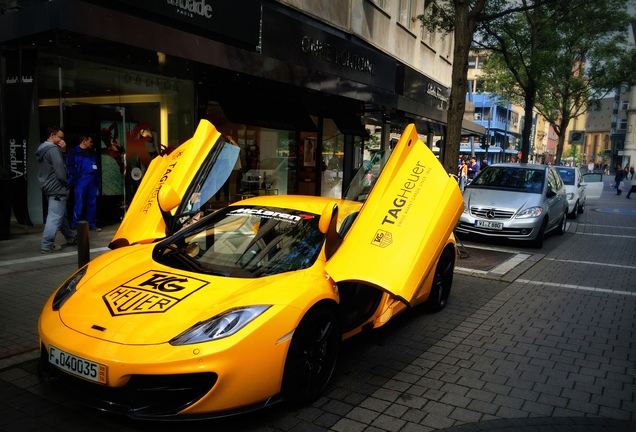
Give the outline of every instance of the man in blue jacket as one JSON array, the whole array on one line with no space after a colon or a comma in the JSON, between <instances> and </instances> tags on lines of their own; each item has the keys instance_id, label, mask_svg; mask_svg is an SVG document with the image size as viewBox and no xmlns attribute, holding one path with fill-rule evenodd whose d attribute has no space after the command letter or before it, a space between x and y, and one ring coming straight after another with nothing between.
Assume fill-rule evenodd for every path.
<instances>
[{"instance_id":1,"label":"man in blue jacket","mask_svg":"<svg viewBox=\"0 0 636 432\"><path fill-rule=\"evenodd\" d=\"M75 200L72 221L72 226L76 227L78 221L85 217L89 225L89 230L98 232L102 230L96 226L96 205L98 190L100 183L100 179L97 161L97 154L92 148L93 144L92 137L85 135L80 135L79 139L80 141L79 145L70 150L67 155L66 162L68 170L69 181L73 187Z\"/></svg>"},{"instance_id":2,"label":"man in blue jacket","mask_svg":"<svg viewBox=\"0 0 636 432\"><path fill-rule=\"evenodd\" d=\"M48 209L41 245L41 252L47 254L62 248L54 243L57 231L60 230L67 241L67 245L73 245L77 243L76 235L70 228L66 212L66 205L68 197L69 184L63 153L67 147L64 138L64 132L58 127L47 127L48 138L38 148L35 154L38 162L38 178L43 194L47 197Z\"/></svg>"}]
</instances>

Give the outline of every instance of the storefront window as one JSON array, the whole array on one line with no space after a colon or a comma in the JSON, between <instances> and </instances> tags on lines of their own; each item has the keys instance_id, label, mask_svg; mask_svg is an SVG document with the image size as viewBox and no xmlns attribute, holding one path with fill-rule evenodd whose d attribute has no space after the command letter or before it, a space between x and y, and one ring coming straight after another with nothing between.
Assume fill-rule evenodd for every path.
<instances>
[{"instance_id":1,"label":"storefront window","mask_svg":"<svg viewBox=\"0 0 636 432\"><path fill-rule=\"evenodd\" d=\"M341 198L342 196L343 163L344 155L344 134L340 133L332 119L324 119L323 124L323 138L322 161L320 161L321 171L321 195L326 197Z\"/></svg>"},{"instance_id":2,"label":"storefront window","mask_svg":"<svg viewBox=\"0 0 636 432\"><path fill-rule=\"evenodd\" d=\"M207 206L212 207L218 207L237 200L260 195L275 195L298 194L298 144L296 140L297 132L234 123L228 118L218 102L212 101L207 104L206 118L229 140L235 143L240 149L240 157L236 164L229 181L225 186Z\"/></svg>"},{"instance_id":3,"label":"storefront window","mask_svg":"<svg viewBox=\"0 0 636 432\"><path fill-rule=\"evenodd\" d=\"M100 153L100 169L102 177L101 200L98 204L98 215L103 219L118 219L134 195L151 160L158 155L168 153L190 137L194 130L194 102L192 81L165 77L161 75L127 69L111 65L41 54L39 64L39 109L41 127L60 125L65 131L68 146L78 145L77 139L80 134L92 135L96 150Z\"/></svg>"}]
</instances>

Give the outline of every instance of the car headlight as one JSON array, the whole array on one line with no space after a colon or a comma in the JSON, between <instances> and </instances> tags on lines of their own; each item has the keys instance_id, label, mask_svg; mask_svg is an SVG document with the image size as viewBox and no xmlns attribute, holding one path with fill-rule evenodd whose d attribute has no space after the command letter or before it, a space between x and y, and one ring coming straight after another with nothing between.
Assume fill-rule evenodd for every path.
<instances>
[{"instance_id":1,"label":"car headlight","mask_svg":"<svg viewBox=\"0 0 636 432\"><path fill-rule=\"evenodd\" d=\"M566 194L567 200L572 200L574 197L574 193L568 193Z\"/></svg>"},{"instance_id":2,"label":"car headlight","mask_svg":"<svg viewBox=\"0 0 636 432\"><path fill-rule=\"evenodd\" d=\"M528 218L536 218L540 217L543 213L543 208L539 207L532 207L519 212L516 216L517 219Z\"/></svg>"},{"instance_id":3,"label":"car headlight","mask_svg":"<svg viewBox=\"0 0 636 432\"><path fill-rule=\"evenodd\" d=\"M210 341L230 336L236 333L272 306L267 305L241 307L229 310L208 320L198 323L170 341L170 345L184 345Z\"/></svg>"},{"instance_id":4,"label":"car headlight","mask_svg":"<svg viewBox=\"0 0 636 432\"><path fill-rule=\"evenodd\" d=\"M52 306L53 311L58 311L62 306L76 291L77 286L80 281L85 275L87 270L87 266L85 266L79 270L61 286L55 294L53 301Z\"/></svg>"}]
</instances>

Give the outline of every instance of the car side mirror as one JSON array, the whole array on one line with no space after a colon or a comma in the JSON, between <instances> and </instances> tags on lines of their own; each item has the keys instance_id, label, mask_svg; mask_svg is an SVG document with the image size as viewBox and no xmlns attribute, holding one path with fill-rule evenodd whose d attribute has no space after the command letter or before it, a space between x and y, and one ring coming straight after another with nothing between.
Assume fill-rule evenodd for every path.
<instances>
[{"instance_id":1,"label":"car side mirror","mask_svg":"<svg viewBox=\"0 0 636 432\"><path fill-rule=\"evenodd\" d=\"M325 248L325 253L327 261L330 258L340 245L342 241L336 229L338 214L338 205L334 202L329 202L323 211L319 221L319 230L326 235Z\"/></svg>"},{"instance_id":2,"label":"car side mirror","mask_svg":"<svg viewBox=\"0 0 636 432\"><path fill-rule=\"evenodd\" d=\"M549 198L551 198L557 195L557 194L552 188L548 188L546 195Z\"/></svg>"},{"instance_id":3,"label":"car side mirror","mask_svg":"<svg viewBox=\"0 0 636 432\"><path fill-rule=\"evenodd\" d=\"M164 212L169 212L175 208L181 203L181 199L175 190L169 185L163 185L160 189L157 198L160 209Z\"/></svg>"}]
</instances>

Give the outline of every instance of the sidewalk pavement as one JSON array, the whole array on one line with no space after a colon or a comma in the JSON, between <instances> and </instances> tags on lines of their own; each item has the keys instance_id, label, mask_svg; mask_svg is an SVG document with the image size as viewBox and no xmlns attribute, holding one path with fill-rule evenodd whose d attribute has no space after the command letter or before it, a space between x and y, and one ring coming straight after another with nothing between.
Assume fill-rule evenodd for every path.
<instances>
[{"instance_id":1,"label":"sidewalk pavement","mask_svg":"<svg viewBox=\"0 0 636 432\"><path fill-rule=\"evenodd\" d=\"M458 261L449 307L435 315L415 310L374 331L343 344L342 355L330 389L315 403L299 409L281 407L229 420L178 425L191 430L302 431L483 431L636 431L636 199L628 200L607 188L602 197L590 203L577 220L570 220L565 236L549 235L542 250L522 248L518 244L465 241L473 254L480 248L514 253L514 257L490 266L472 266L469 259ZM77 246L71 246L50 255L39 254L41 228L15 227L11 239L0 243L0 315L2 332L0 347L0 430L169 430L174 427L135 422L87 410L53 392L37 380L37 320L42 306L53 290L77 268ZM100 233L90 233L91 258L104 252L117 227L112 225Z\"/></svg>"}]
</instances>

